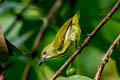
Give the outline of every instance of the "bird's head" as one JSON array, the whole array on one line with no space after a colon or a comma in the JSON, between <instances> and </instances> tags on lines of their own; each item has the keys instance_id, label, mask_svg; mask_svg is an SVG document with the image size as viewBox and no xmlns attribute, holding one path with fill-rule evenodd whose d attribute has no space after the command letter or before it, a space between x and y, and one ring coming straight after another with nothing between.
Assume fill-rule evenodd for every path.
<instances>
[{"instance_id":1,"label":"bird's head","mask_svg":"<svg viewBox=\"0 0 120 80\"><path fill-rule=\"evenodd\" d=\"M42 55L38 63L39 66L46 60L47 56L47 52L45 50L42 54Z\"/></svg>"},{"instance_id":2,"label":"bird's head","mask_svg":"<svg viewBox=\"0 0 120 80\"><path fill-rule=\"evenodd\" d=\"M55 52L54 52L52 44L51 44L47 46L43 49L43 50L41 54L41 57L38 63L39 66L46 60L51 58L55 56Z\"/></svg>"}]
</instances>

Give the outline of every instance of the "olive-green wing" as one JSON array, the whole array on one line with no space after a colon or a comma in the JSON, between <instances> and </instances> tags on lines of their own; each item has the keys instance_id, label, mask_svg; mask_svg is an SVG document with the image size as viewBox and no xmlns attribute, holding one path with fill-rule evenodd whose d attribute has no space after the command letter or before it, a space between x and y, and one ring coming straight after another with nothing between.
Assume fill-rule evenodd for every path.
<instances>
[{"instance_id":1,"label":"olive-green wing","mask_svg":"<svg viewBox=\"0 0 120 80\"><path fill-rule=\"evenodd\" d=\"M65 37L66 33L68 30L68 29L71 25L72 23L74 25L75 23L75 25L79 23L80 14L79 10L72 18L65 22L63 26L61 27L56 36L53 42L53 46L54 44L55 49L60 50L63 48L64 44Z\"/></svg>"},{"instance_id":2,"label":"olive-green wing","mask_svg":"<svg viewBox=\"0 0 120 80\"><path fill-rule=\"evenodd\" d=\"M64 27L64 24L63 27L59 30L62 31L57 33L62 33L60 34L56 35L58 36L57 39L61 39L60 40L55 40L58 42L55 44L60 46L57 47L61 47L57 50L59 52L56 54L61 54L66 52L70 46L73 47L71 46L75 47L75 49L78 47L80 39L81 30L79 24L80 13L78 11L73 17L71 20L72 21L67 23L67 24L70 23L67 27L66 22ZM63 39L59 37L65 37L66 38L62 41L59 41L61 40ZM71 42L74 43L75 42L74 46L73 44L72 46ZM63 32L64 30L64 34ZM62 36L60 35L62 34ZM59 44L60 42L60 45Z\"/></svg>"},{"instance_id":3,"label":"olive-green wing","mask_svg":"<svg viewBox=\"0 0 120 80\"><path fill-rule=\"evenodd\" d=\"M60 50L62 47L64 43L64 41L65 35L71 23L71 19L67 20L69 21L66 21L57 33L54 39L53 44L55 48L55 49Z\"/></svg>"}]
</instances>

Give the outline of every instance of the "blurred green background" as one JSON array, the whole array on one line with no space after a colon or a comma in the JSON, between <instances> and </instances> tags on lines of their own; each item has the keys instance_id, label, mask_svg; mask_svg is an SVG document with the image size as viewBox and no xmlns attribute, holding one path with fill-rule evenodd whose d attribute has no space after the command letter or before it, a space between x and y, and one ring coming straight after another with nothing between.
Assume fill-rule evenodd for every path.
<instances>
[{"instance_id":1,"label":"blurred green background","mask_svg":"<svg viewBox=\"0 0 120 80\"><path fill-rule=\"evenodd\" d=\"M65 21L73 16L76 12L80 10L80 21L79 23L82 29L81 42L80 40L81 44L83 41L87 36L97 25L107 14L112 8L117 1L118 0L63 0L61 5L60 7L49 24L42 38L38 54L34 61L28 58L19 55L10 56L9 59L10 64L9 67L5 68L6 78L6 80L21 80L23 75L24 70L27 64L29 64L33 67L30 70L29 77L28 75L28 80L49 80L60 67L68 58L69 57L65 57L60 59L53 59L49 60L44 63L39 67L37 65L42 49L54 39L55 35L59 29ZM4 1L0 6L0 22L3 31L5 35L5 33L11 25L15 22L14 28L6 35L5 36L8 40L18 48L28 53L31 52L34 41L38 32L41 27L43 20L50 10L56 1L57 0L31 0L31 4L29 0L4 0ZM76 74L86 76L90 78L94 78L94 77L102 58L109 47L116 38L120 33L120 9L118 9L114 15L95 36L88 45L89 46L85 47L81 54L77 56L75 60L73 62L73 66L74 66L76 70ZM107 65L106 65L102 75L101 80L120 80L119 76L120 72L120 43L113 52L111 56L110 60ZM22 10L24 7L28 5L29 4L29 6L24 12L22 15L18 15ZM66 76L66 69L65 69L61 76L67 77ZM15 52L16 55L19 52Z\"/></svg>"}]
</instances>

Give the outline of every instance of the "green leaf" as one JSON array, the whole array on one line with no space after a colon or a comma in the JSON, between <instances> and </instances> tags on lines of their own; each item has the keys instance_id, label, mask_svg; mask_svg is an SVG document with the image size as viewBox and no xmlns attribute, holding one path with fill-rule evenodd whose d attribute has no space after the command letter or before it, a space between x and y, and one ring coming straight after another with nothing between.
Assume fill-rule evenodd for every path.
<instances>
[{"instance_id":1,"label":"green leaf","mask_svg":"<svg viewBox=\"0 0 120 80\"><path fill-rule=\"evenodd\" d=\"M85 76L77 75L73 75L75 76L65 77L59 78L56 80L94 80L92 79L91 79Z\"/></svg>"},{"instance_id":2,"label":"green leaf","mask_svg":"<svg viewBox=\"0 0 120 80\"><path fill-rule=\"evenodd\" d=\"M42 23L42 20L38 19L39 18L26 17L23 19L23 24L20 30L19 34L20 36L26 34L26 33L34 30L34 31L38 31ZM30 24L31 23L33 24Z\"/></svg>"}]
</instances>

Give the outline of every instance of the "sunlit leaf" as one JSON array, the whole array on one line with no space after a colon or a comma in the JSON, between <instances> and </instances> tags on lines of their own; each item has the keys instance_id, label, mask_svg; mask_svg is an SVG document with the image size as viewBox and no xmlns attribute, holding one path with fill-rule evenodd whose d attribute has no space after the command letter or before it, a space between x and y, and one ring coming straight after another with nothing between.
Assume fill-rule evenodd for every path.
<instances>
[{"instance_id":1,"label":"sunlit leaf","mask_svg":"<svg viewBox=\"0 0 120 80\"><path fill-rule=\"evenodd\" d=\"M77 75L73 75L75 76L65 77L56 79L59 80L94 80L92 79L91 79L85 76Z\"/></svg>"}]
</instances>

